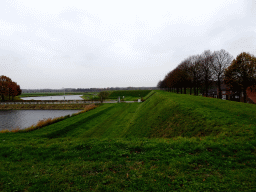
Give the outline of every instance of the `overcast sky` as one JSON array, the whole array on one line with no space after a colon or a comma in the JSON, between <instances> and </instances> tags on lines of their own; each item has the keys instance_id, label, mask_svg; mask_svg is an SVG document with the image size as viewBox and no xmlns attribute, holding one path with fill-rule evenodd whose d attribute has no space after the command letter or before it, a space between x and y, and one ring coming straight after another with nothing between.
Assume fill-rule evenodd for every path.
<instances>
[{"instance_id":1,"label":"overcast sky","mask_svg":"<svg viewBox=\"0 0 256 192\"><path fill-rule=\"evenodd\" d=\"M181 0L177 1L169 0L106 0L66 0L0 0L0 75L4 75L9 77L20 85L21 89L44 88L91 88L139 86L156 86L159 80L163 79L166 74L173 69L184 59L192 55L199 54L208 49L212 51L224 49L235 57L243 51L256 55L256 0Z\"/></svg>"}]
</instances>

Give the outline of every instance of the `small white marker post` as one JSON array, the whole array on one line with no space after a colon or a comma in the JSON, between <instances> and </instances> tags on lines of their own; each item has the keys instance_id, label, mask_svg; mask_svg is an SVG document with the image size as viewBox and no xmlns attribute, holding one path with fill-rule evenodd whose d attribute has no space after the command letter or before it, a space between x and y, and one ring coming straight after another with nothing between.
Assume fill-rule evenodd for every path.
<instances>
[{"instance_id":1,"label":"small white marker post","mask_svg":"<svg viewBox=\"0 0 256 192\"><path fill-rule=\"evenodd\" d=\"M63 86L64 92L64 101L65 99L65 88Z\"/></svg>"}]
</instances>

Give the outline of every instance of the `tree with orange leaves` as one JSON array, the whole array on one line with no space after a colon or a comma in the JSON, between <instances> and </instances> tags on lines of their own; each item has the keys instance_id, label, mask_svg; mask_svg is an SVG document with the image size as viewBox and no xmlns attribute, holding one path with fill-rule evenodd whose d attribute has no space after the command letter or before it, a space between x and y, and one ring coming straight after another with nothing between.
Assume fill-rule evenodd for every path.
<instances>
[{"instance_id":1,"label":"tree with orange leaves","mask_svg":"<svg viewBox=\"0 0 256 192\"><path fill-rule=\"evenodd\" d=\"M19 84L18 86L16 82L11 82L9 85L9 99L10 101L10 96L12 96L12 101L16 95L17 96L21 94L21 90Z\"/></svg>"},{"instance_id":2,"label":"tree with orange leaves","mask_svg":"<svg viewBox=\"0 0 256 192\"><path fill-rule=\"evenodd\" d=\"M21 94L21 90L19 85L15 82L14 82L8 77L3 75L1 76L0 77L0 96L2 101L6 100L4 99L6 98L4 97L9 95L9 99L10 101L10 97L11 95L13 100L14 96L17 96Z\"/></svg>"},{"instance_id":3,"label":"tree with orange leaves","mask_svg":"<svg viewBox=\"0 0 256 192\"><path fill-rule=\"evenodd\" d=\"M9 91L9 87L11 82L12 82L10 78L6 76L2 75L1 77L0 75L0 95L2 99L3 102L4 100L4 96L8 95Z\"/></svg>"}]
</instances>

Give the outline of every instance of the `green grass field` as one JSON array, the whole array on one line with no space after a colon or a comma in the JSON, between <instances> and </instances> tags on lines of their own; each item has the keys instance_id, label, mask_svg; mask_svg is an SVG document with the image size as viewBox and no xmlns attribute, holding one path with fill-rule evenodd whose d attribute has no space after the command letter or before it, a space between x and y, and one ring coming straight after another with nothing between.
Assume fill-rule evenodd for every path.
<instances>
[{"instance_id":1,"label":"green grass field","mask_svg":"<svg viewBox=\"0 0 256 192\"><path fill-rule=\"evenodd\" d=\"M11 96L9 100L9 96L4 96L4 100L5 102L8 101L6 102L11 101L22 101L22 98L21 100L19 96L15 96L12 100L12 98ZM0 102L2 102L1 98L0 97Z\"/></svg>"},{"instance_id":2,"label":"green grass field","mask_svg":"<svg viewBox=\"0 0 256 192\"><path fill-rule=\"evenodd\" d=\"M120 95L120 99L122 99L124 101L134 101L142 98L147 96L151 91L152 90L126 90L124 91L112 91L110 95L109 94L109 99L113 99L117 100L117 99Z\"/></svg>"},{"instance_id":3,"label":"green grass field","mask_svg":"<svg viewBox=\"0 0 256 192\"><path fill-rule=\"evenodd\" d=\"M255 137L256 125L256 105L214 99L166 92L157 91L143 103L135 103L105 104L93 110L28 133L8 133L0 134L0 191L121 191L169 191L173 190L180 191L256 191L256 141Z\"/></svg>"}]
</instances>

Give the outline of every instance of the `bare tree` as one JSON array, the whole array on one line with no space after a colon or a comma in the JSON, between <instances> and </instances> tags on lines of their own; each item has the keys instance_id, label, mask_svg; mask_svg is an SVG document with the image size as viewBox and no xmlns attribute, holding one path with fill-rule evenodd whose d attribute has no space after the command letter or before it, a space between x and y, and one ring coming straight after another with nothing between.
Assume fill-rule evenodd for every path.
<instances>
[{"instance_id":1,"label":"bare tree","mask_svg":"<svg viewBox=\"0 0 256 192\"><path fill-rule=\"evenodd\" d=\"M189 87L190 87L191 82L191 78L189 77L191 77L189 73L190 61L189 59L186 59L182 61L177 67L180 71L179 76L180 80L181 94L182 92L182 88L184 88L184 94L186 94L186 88Z\"/></svg>"},{"instance_id":2,"label":"bare tree","mask_svg":"<svg viewBox=\"0 0 256 192\"><path fill-rule=\"evenodd\" d=\"M200 56L199 55L195 55L193 56L192 56L188 58L189 62L189 72L192 80L191 87L195 88L194 89L194 95L198 95L198 89L200 85L201 74L200 71L200 64L199 60ZM190 95L192 91L190 88Z\"/></svg>"},{"instance_id":3,"label":"bare tree","mask_svg":"<svg viewBox=\"0 0 256 192\"><path fill-rule=\"evenodd\" d=\"M212 64L213 73L217 81L218 88L219 92L218 98L222 99L221 98L222 91L221 88L221 83L223 82L225 69L230 65L233 59L233 56L228 53L228 52L223 49L219 50L221 51L216 51L213 53L214 59L213 66Z\"/></svg>"},{"instance_id":4,"label":"bare tree","mask_svg":"<svg viewBox=\"0 0 256 192\"><path fill-rule=\"evenodd\" d=\"M157 85L158 88L162 88L163 81L161 80L160 80Z\"/></svg>"},{"instance_id":5,"label":"bare tree","mask_svg":"<svg viewBox=\"0 0 256 192\"><path fill-rule=\"evenodd\" d=\"M214 61L214 57L210 50L205 50L200 56L200 64L202 76L203 77L202 79L204 87L206 98L208 95L208 91L210 84L210 82L212 78L212 68Z\"/></svg>"}]
</instances>

